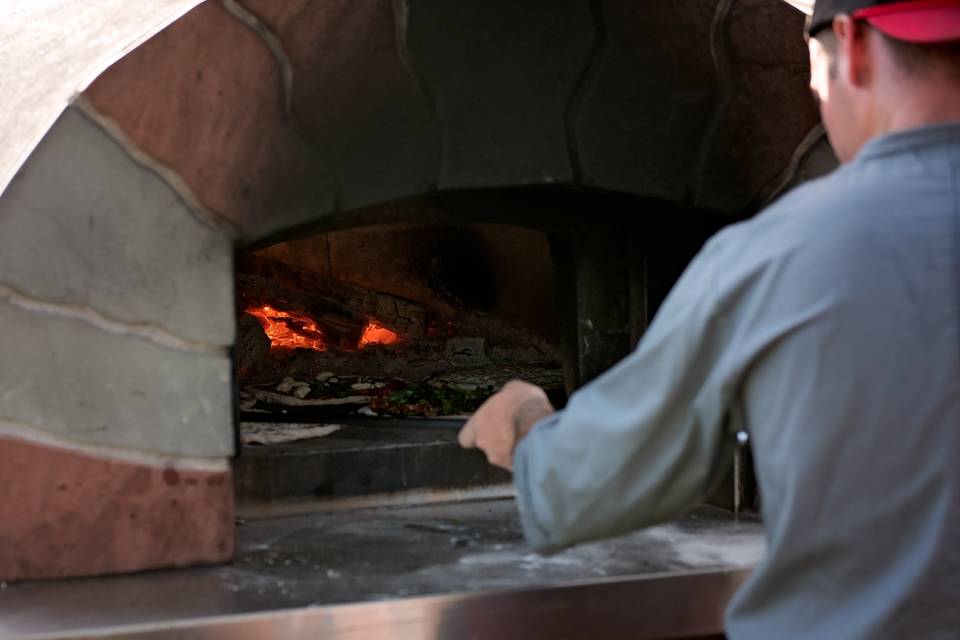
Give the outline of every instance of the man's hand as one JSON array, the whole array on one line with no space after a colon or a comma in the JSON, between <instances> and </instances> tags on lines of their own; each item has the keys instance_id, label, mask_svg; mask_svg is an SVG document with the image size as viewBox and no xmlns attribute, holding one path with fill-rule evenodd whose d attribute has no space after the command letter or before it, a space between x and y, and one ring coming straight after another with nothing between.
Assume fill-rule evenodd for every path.
<instances>
[{"instance_id":1,"label":"man's hand","mask_svg":"<svg viewBox=\"0 0 960 640\"><path fill-rule=\"evenodd\" d=\"M553 413L554 409L542 388L532 384L516 380L507 383L501 390L489 398L472 416L460 432L458 437L460 445L465 448L479 448L485 453L490 463L511 471L513 455L516 445L531 429L537 421Z\"/></svg>"}]
</instances>

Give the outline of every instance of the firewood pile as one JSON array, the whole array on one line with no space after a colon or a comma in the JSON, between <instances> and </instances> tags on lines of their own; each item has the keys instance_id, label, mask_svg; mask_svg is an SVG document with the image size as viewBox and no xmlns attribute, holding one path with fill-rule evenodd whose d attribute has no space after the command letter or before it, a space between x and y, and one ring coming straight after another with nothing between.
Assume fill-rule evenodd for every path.
<instances>
[{"instance_id":1,"label":"firewood pile","mask_svg":"<svg viewBox=\"0 0 960 640\"><path fill-rule=\"evenodd\" d=\"M426 315L421 307L415 303L386 294L346 285L340 287L337 296L303 290L278 287L276 282L266 277L246 275L237 275L237 296L240 307L244 311L254 308L271 307L306 316L314 321L324 336L329 347L345 350L356 349L363 331L371 318L376 318L379 323L397 333L415 339L422 337L426 331Z\"/></svg>"},{"instance_id":2,"label":"firewood pile","mask_svg":"<svg viewBox=\"0 0 960 640\"><path fill-rule=\"evenodd\" d=\"M288 310L305 313L314 319L334 342L344 337L355 344L368 318L376 318L380 324L411 339L423 338L429 326L428 314L422 305L384 292L376 291L307 271L297 269L275 260L249 255L244 261L246 271L239 273L237 279L237 296L241 309L265 305L271 305Z\"/></svg>"},{"instance_id":3,"label":"firewood pile","mask_svg":"<svg viewBox=\"0 0 960 640\"><path fill-rule=\"evenodd\" d=\"M502 329L495 340L479 337L453 336L450 320L433 317L422 305L387 294L293 269L279 262L258 258L255 267L237 275L238 330L235 359L242 411L267 413L309 410L318 414L408 417L430 417L468 414L507 381L520 378L563 392L563 372L556 355L534 338ZM468 318L463 325L469 329L484 328L483 318Z\"/></svg>"}]
</instances>

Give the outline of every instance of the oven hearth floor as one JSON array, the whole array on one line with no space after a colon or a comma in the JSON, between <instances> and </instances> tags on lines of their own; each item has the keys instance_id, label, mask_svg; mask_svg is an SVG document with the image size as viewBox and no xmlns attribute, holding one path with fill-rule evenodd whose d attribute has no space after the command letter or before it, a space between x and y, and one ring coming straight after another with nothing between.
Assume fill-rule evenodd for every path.
<instances>
[{"instance_id":1,"label":"oven hearth floor","mask_svg":"<svg viewBox=\"0 0 960 640\"><path fill-rule=\"evenodd\" d=\"M754 566L764 554L762 526L755 517L736 517L712 507L702 507L676 521L616 539L584 545L550 557L537 556L524 545L513 500L505 499L437 505L298 516L240 523L235 563L226 566L152 572L123 576L0 585L0 636L56 632L343 603L380 601L433 594L514 590L658 573L742 569Z\"/></svg>"},{"instance_id":2,"label":"oven hearth floor","mask_svg":"<svg viewBox=\"0 0 960 640\"><path fill-rule=\"evenodd\" d=\"M317 505L343 504L351 498L386 496L400 497L411 493L436 494L453 491L470 491L509 484L511 475L488 464L484 455L479 451L462 449L457 442L457 433L463 420L423 420L413 419L394 421L382 418L365 418L357 425L357 418L344 418L338 430L326 436L264 445L244 445L233 466L240 515L280 516L317 509ZM309 429L324 428L320 423L275 424L262 426ZM257 423L242 423L241 430L257 427Z\"/></svg>"}]
</instances>

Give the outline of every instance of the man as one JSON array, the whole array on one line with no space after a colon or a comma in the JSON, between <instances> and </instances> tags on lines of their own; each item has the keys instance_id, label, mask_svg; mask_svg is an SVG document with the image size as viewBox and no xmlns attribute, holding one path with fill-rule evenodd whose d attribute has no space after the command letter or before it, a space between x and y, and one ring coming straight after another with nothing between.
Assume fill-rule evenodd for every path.
<instances>
[{"instance_id":1,"label":"man","mask_svg":"<svg viewBox=\"0 0 960 640\"><path fill-rule=\"evenodd\" d=\"M460 433L463 446L482 448L493 463L513 469L524 531L532 547L547 551L667 520L693 506L707 493L737 429L749 430L762 494L769 554L729 606L726 629L732 639L807 638L960 638L960 44L960 0L818 0L809 27L812 83L833 147L844 165L832 174L794 190L756 218L726 229L708 242L677 283L635 352L601 377L573 395L564 411L555 413L540 388L514 381L483 405Z\"/></svg>"}]
</instances>

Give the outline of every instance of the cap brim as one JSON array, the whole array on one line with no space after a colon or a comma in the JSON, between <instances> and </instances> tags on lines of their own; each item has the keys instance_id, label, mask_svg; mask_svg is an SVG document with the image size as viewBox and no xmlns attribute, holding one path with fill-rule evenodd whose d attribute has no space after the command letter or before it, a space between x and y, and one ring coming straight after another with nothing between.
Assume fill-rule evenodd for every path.
<instances>
[{"instance_id":1,"label":"cap brim","mask_svg":"<svg viewBox=\"0 0 960 640\"><path fill-rule=\"evenodd\" d=\"M867 22L880 31L893 38L909 42L920 43L933 43L960 39L960 6L925 8L924 9L864 17Z\"/></svg>"}]
</instances>

